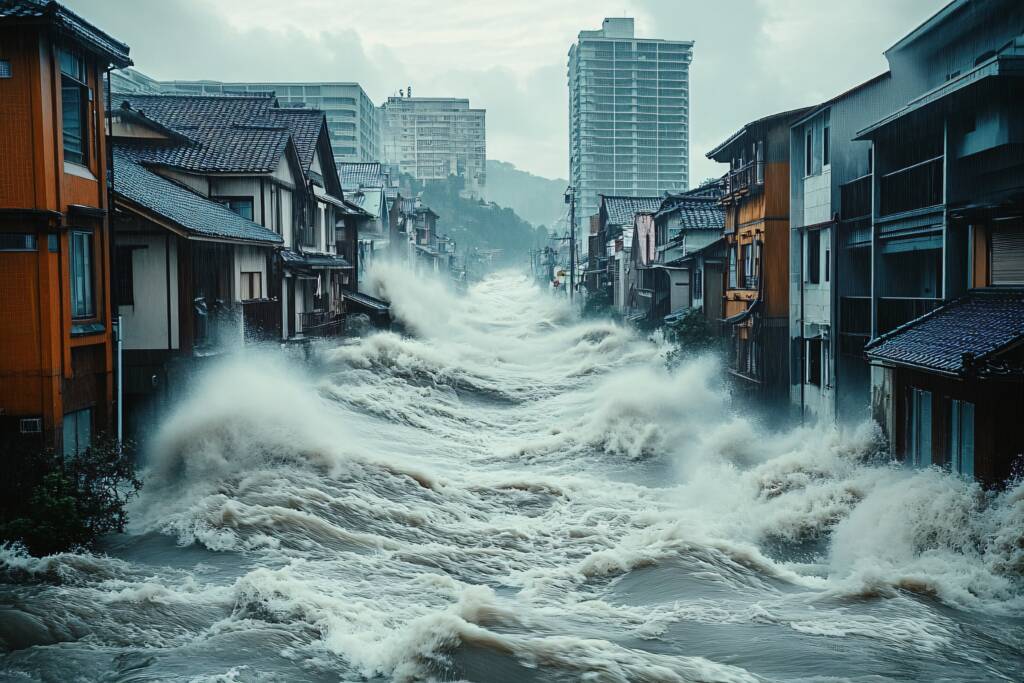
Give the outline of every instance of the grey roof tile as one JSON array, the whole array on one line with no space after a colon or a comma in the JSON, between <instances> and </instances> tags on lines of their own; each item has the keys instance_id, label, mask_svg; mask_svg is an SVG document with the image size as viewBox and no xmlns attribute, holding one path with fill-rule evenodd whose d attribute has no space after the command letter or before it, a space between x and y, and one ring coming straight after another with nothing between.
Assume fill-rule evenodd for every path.
<instances>
[{"instance_id":1,"label":"grey roof tile","mask_svg":"<svg viewBox=\"0 0 1024 683\"><path fill-rule=\"evenodd\" d=\"M642 212L654 213L658 210L663 200L662 196L652 197L601 196L608 215L608 220L610 224L623 226L632 225L636 214Z\"/></svg>"},{"instance_id":2,"label":"grey roof tile","mask_svg":"<svg viewBox=\"0 0 1024 683\"><path fill-rule=\"evenodd\" d=\"M44 0L0 0L0 23L5 23L5 19L15 24L19 19L45 20L59 31L69 35L92 50L108 58L112 64L122 68L132 64L129 54L129 47L98 28L57 2Z\"/></svg>"},{"instance_id":3,"label":"grey roof tile","mask_svg":"<svg viewBox=\"0 0 1024 683\"><path fill-rule=\"evenodd\" d=\"M191 234L206 237L249 241L275 245L283 242L281 236L266 228L240 216L219 203L210 200L163 177L144 167L136 155L136 151L115 147L114 154L114 188L116 193L125 199L167 219Z\"/></svg>"},{"instance_id":4,"label":"grey roof tile","mask_svg":"<svg viewBox=\"0 0 1024 683\"><path fill-rule=\"evenodd\" d=\"M683 196L676 195L666 198L655 216L660 217L671 214L675 216L671 227L690 230L695 229L724 230L725 213L723 208L715 197Z\"/></svg>"},{"instance_id":5,"label":"grey roof tile","mask_svg":"<svg viewBox=\"0 0 1024 683\"><path fill-rule=\"evenodd\" d=\"M870 342L864 347L869 358L938 372L958 374L965 372L964 354L972 354L977 361L990 358L1011 344L1024 340L1024 289L982 289L975 290Z\"/></svg>"},{"instance_id":6,"label":"grey roof tile","mask_svg":"<svg viewBox=\"0 0 1024 683\"><path fill-rule=\"evenodd\" d=\"M370 188L383 188L388 186L387 175L382 169L380 162L344 162L338 164L340 177L343 190L354 190L361 187Z\"/></svg>"}]
</instances>

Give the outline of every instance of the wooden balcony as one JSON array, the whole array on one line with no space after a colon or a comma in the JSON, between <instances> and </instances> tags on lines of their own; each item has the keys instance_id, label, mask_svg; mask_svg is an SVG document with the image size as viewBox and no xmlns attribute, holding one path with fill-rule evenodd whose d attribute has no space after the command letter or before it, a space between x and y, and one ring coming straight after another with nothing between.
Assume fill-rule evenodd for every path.
<instances>
[{"instance_id":1,"label":"wooden balcony","mask_svg":"<svg viewBox=\"0 0 1024 683\"><path fill-rule=\"evenodd\" d=\"M729 172L726 177L725 193L722 199L723 203L728 203L759 190L763 189L764 183L764 162L750 161L744 165Z\"/></svg>"}]
</instances>

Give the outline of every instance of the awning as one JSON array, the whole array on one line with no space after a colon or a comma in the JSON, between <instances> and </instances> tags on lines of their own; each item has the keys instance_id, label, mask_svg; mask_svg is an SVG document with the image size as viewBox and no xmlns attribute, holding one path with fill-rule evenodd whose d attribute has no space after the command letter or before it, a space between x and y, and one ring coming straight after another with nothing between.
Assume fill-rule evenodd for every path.
<instances>
[{"instance_id":1,"label":"awning","mask_svg":"<svg viewBox=\"0 0 1024 683\"><path fill-rule=\"evenodd\" d=\"M746 321L747 319L751 317L760 304L760 300L755 300L748 308L740 313L724 319L720 322L727 325L736 325Z\"/></svg>"},{"instance_id":2,"label":"awning","mask_svg":"<svg viewBox=\"0 0 1024 683\"><path fill-rule=\"evenodd\" d=\"M352 265L343 257L333 254L304 254L288 249L279 251L284 267L294 273L300 273L304 271L323 270L340 270L351 269Z\"/></svg>"},{"instance_id":3,"label":"awning","mask_svg":"<svg viewBox=\"0 0 1024 683\"><path fill-rule=\"evenodd\" d=\"M388 312L391 305L387 302L359 292L344 291L343 294L345 301L353 303L357 306L373 310L375 312Z\"/></svg>"}]
</instances>

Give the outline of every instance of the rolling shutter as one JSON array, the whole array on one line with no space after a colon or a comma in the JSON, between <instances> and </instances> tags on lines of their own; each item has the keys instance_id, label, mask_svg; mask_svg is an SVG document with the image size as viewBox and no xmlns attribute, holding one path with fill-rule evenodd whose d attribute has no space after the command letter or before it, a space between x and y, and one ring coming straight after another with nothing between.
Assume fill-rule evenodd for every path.
<instances>
[{"instance_id":1,"label":"rolling shutter","mask_svg":"<svg viewBox=\"0 0 1024 683\"><path fill-rule=\"evenodd\" d=\"M991 242L991 280L993 285L1024 285L1024 230L997 230L992 233Z\"/></svg>"}]
</instances>

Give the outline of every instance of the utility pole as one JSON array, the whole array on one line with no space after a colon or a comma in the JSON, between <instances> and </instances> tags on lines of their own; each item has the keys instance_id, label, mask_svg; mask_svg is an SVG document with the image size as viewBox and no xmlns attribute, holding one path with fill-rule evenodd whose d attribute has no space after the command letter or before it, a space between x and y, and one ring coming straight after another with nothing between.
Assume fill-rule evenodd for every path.
<instances>
[{"instance_id":1,"label":"utility pole","mask_svg":"<svg viewBox=\"0 0 1024 683\"><path fill-rule=\"evenodd\" d=\"M575 216L575 194L573 186L570 185L566 191L565 200L570 206L569 237L570 258L569 281L569 293L570 303L574 298L576 267L576 239Z\"/></svg>"}]
</instances>

